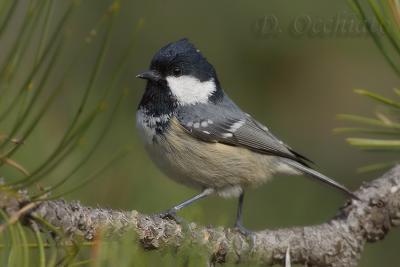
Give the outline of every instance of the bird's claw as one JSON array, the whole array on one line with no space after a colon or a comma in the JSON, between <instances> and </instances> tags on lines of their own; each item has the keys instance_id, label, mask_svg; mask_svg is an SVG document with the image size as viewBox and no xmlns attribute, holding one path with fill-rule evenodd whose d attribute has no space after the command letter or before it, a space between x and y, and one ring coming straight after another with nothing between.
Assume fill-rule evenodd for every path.
<instances>
[{"instance_id":1,"label":"bird's claw","mask_svg":"<svg viewBox=\"0 0 400 267\"><path fill-rule=\"evenodd\" d=\"M168 219L173 220L178 223L182 223L183 221L183 219L181 217L177 216L177 212L174 208L167 210L167 211L156 214L156 216L161 218L162 219Z\"/></svg>"},{"instance_id":2,"label":"bird's claw","mask_svg":"<svg viewBox=\"0 0 400 267\"><path fill-rule=\"evenodd\" d=\"M237 222L236 222L234 226L235 229L240 233L246 237L250 237L254 235L254 232L244 227L241 223Z\"/></svg>"}]
</instances>

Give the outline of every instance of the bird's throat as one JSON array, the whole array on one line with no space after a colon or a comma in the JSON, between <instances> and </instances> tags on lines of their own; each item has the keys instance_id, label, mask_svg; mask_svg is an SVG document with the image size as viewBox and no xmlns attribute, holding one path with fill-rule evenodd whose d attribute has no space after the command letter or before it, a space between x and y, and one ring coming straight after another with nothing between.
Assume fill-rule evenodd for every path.
<instances>
[{"instance_id":1,"label":"bird's throat","mask_svg":"<svg viewBox=\"0 0 400 267\"><path fill-rule=\"evenodd\" d=\"M145 91L138 108L145 110L150 114L155 117L160 117L174 113L177 107L177 103L171 95L171 93L167 86L168 85L159 84L148 82Z\"/></svg>"}]
</instances>

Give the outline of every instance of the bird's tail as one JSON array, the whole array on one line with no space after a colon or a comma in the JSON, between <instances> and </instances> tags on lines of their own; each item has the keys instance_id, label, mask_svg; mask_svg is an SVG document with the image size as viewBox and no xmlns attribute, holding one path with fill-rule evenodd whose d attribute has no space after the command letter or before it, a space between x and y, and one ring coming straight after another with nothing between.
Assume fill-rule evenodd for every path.
<instances>
[{"instance_id":1,"label":"bird's tail","mask_svg":"<svg viewBox=\"0 0 400 267\"><path fill-rule=\"evenodd\" d=\"M347 195L355 199L359 199L355 194L342 185L330 178L308 167L307 167L300 163L289 159L282 159L290 166L300 171L310 177L315 178L324 183L328 184L328 185L340 190L341 191Z\"/></svg>"}]
</instances>

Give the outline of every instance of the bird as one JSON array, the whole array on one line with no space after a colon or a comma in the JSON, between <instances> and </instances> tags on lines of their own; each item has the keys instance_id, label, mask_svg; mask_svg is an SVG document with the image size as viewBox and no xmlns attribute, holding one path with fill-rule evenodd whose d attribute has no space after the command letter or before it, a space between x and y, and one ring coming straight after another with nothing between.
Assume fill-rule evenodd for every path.
<instances>
[{"instance_id":1,"label":"bird","mask_svg":"<svg viewBox=\"0 0 400 267\"><path fill-rule=\"evenodd\" d=\"M296 151L272 134L270 130L236 105L223 90L214 67L186 37L163 46L152 58L149 69L135 76L147 81L144 92L136 113L136 124L147 152L154 163L166 176L177 182L200 191L197 195L161 213L163 217L177 218L177 212L199 200L211 195L215 195L227 198L238 197L237 213L234 227L244 234L253 233L243 225L242 214L245 191L264 184L277 174L304 175L323 182L353 198L358 197L341 184L313 169L310 160Z\"/></svg>"}]
</instances>

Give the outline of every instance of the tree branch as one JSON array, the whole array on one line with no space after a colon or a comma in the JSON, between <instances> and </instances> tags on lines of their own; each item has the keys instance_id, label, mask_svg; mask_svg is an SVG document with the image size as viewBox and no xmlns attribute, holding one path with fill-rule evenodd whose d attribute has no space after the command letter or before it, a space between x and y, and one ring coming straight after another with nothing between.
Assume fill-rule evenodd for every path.
<instances>
[{"instance_id":1,"label":"tree branch","mask_svg":"<svg viewBox=\"0 0 400 267\"><path fill-rule=\"evenodd\" d=\"M186 225L177 223L171 220L148 216L135 211L125 212L108 209L84 207L77 202L68 203L62 200L44 201L31 210L27 214L31 216L39 216L64 232L69 238L83 237L88 240L92 240L98 231L102 230L109 236L118 236L132 228L136 232L141 243L145 249L157 249L167 247L180 247L186 243L209 253L211 262L255 262L266 265L278 264L285 265L285 254L290 250L290 259L292 263L304 264L308 266L356 266L366 242L375 242L384 238L392 226L400 226L400 166L397 166L378 179L363 185L355 193L362 201L351 200L342 207L334 218L327 222L319 225L272 230L266 230L258 232L251 238L247 238L232 229L216 228L208 228L191 223ZM16 200L10 201L9 197L2 196L0 190L0 207L8 212L11 217L16 210Z\"/></svg>"}]
</instances>

